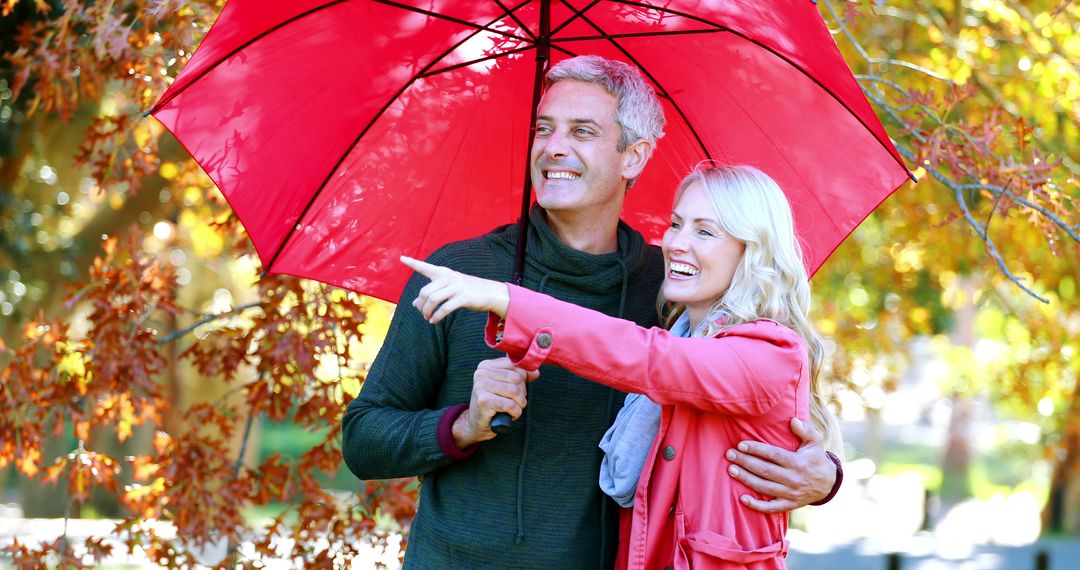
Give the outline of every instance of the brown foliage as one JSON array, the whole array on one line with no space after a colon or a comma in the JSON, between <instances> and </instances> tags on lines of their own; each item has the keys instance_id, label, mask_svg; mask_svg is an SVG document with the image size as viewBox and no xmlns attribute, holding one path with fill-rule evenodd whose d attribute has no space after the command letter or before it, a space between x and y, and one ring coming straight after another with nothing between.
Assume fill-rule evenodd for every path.
<instances>
[{"instance_id":1,"label":"brown foliage","mask_svg":"<svg viewBox=\"0 0 1080 570\"><path fill-rule=\"evenodd\" d=\"M13 462L23 475L62 486L71 502L83 503L95 486L116 495L130 514L114 531L131 552L139 545L160 565L176 568L190 563L195 550L223 540L233 545L252 538L259 551L269 554L285 536L294 540L290 557L304 560L307 566L328 567L376 538L373 517L378 507L405 521L415 509L415 489L404 482L371 483L364 502L351 504L325 492L316 473L334 474L342 462L337 426L349 398L337 383L319 380L314 371L321 357L337 358L344 333L355 335L364 313L355 299L329 300L327 287L314 288L296 279L273 277L260 283L261 299L248 325L223 327L206 342L196 342L181 355L203 374L235 383L243 396L242 407L223 401L194 405L182 411L179 433L162 432L161 412L169 406L158 377L165 366L159 332L150 323L164 314L176 314L173 267L142 252L137 230L127 240L107 239L103 254L94 261L88 281L71 296L66 306L88 310L86 335L75 338L68 323L36 321L25 326L23 343L15 349L5 349L12 361L0 374L0 466ZM245 467L230 443L246 421L261 415L327 433L322 441L291 461L274 454L255 467ZM89 448L93 433L108 432L123 440L142 424L157 425L152 454L117 458ZM32 549L18 542L5 550L25 567L29 559L45 560L47 555L65 565L81 565L65 542L59 541ZM251 529L245 519L244 509L272 502L294 503L267 529ZM70 425L79 443L75 450L54 460L42 456L41 445L44 438L61 434ZM160 520L171 522L181 540L163 538L150 523ZM106 554L100 537L87 545L91 553ZM255 370L254 378L245 378L241 370Z\"/></svg>"}]
</instances>

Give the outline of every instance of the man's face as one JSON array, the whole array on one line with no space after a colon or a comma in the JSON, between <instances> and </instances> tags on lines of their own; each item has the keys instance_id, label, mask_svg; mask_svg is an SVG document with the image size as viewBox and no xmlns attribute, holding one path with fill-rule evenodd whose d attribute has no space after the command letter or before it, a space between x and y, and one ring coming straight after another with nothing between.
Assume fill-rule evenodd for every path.
<instances>
[{"instance_id":1,"label":"man's face","mask_svg":"<svg viewBox=\"0 0 1080 570\"><path fill-rule=\"evenodd\" d=\"M563 80L553 85L545 94L539 105L536 132L531 155L531 175L538 203L548 211L570 210L583 211L598 208L620 207L625 190L627 153L616 150L622 132L616 120L617 100L600 85L571 80Z\"/></svg>"}]
</instances>

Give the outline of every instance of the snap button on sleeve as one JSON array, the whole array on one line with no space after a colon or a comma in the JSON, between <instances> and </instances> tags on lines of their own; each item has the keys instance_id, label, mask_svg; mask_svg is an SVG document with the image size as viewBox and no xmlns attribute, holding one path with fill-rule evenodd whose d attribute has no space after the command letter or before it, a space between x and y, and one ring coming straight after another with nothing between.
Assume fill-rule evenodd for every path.
<instances>
[{"instance_id":1,"label":"snap button on sleeve","mask_svg":"<svg viewBox=\"0 0 1080 570\"><path fill-rule=\"evenodd\" d=\"M676 452L674 448L669 445L664 448L662 453L665 460L670 461L675 458Z\"/></svg>"},{"instance_id":2,"label":"snap button on sleeve","mask_svg":"<svg viewBox=\"0 0 1080 570\"><path fill-rule=\"evenodd\" d=\"M552 342L552 336L547 333L542 333L537 336L536 341L537 345L541 348L545 349L551 346Z\"/></svg>"}]
</instances>

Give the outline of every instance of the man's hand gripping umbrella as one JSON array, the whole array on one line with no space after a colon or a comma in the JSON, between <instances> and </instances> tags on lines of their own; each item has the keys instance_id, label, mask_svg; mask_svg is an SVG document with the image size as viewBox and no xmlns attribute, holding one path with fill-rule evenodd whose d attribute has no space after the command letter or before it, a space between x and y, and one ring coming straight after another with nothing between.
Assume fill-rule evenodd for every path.
<instances>
[{"instance_id":1,"label":"man's hand gripping umbrella","mask_svg":"<svg viewBox=\"0 0 1080 570\"><path fill-rule=\"evenodd\" d=\"M527 403L526 383L538 377L539 371L527 371L512 364L507 356L480 362L474 375L469 407L455 420L452 429L455 444L461 449L496 437L497 433L492 430L492 418L499 412L507 413L514 420L521 416ZM401 256L402 263L431 280L421 291L412 304L431 324L437 323L455 310L462 308L493 312L504 316L509 302L509 296L506 285L470 276L408 257Z\"/></svg>"}]
</instances>

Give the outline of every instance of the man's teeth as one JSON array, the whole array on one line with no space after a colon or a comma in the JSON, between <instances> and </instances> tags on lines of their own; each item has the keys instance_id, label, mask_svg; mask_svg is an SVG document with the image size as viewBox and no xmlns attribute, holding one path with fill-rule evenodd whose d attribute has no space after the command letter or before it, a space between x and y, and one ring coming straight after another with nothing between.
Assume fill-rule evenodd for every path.
<instances>
[{"instance_id":1,"label":"man's teeth","mask_svg":"<svg viewBox=\"0 0 1080 570\"><path fill-rule=\"evenodd\" d=\"M579 175L573 173L567 172L558 172L550 171L546 174L548 179L555 179L574 180L580 177Z\"/></svg>"},{"instance_id":2,"label":"man's teeth","mask_svg":"<svg viewBox=\"0 0 1080 570\"><path fill-rule=\"evenodd\" d=\"M698 274L699 270L688 264L676 262L671 262L668 268L673 272L684 275L693 276Z\"/></svg>"}]
</instances>

